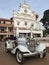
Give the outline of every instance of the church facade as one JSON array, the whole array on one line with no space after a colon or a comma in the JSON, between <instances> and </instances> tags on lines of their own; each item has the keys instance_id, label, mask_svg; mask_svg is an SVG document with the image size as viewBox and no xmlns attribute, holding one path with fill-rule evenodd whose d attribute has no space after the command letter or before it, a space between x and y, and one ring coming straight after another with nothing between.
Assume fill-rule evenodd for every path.
<instances>
[{"instance_id":1,"label":"church facade","mask_svg":"<svg viewBox=\"0 0 49 65\"><path fill-rule=\"evenodd\" d=\"M20 3L19 9L16 13L16 10L13 11L13 15L14 27L14 35L17 36L24 36L34 38L32 37L36 37L39 36L37 37L41 36L42 38L43 34L43 30L40 28L39 27L38 14L35 12L33 11L32 13L30 6L25 2L21 4Z\"/></svg>"}]
</instances>

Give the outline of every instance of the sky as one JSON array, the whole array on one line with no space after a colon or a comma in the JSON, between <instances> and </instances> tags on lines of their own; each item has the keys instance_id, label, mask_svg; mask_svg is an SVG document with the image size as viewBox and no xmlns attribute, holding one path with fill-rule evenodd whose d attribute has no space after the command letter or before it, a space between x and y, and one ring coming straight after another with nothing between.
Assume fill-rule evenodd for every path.
<instances>
[{"instance_id":1,"label":"sky","mask_svg":"<svg viewBox=\"0 0 49 65\"><path fill-rule=\"evenodd\" d=\"M22 3L25 1L23 0L0 0L0 18L11 18L13 14L13 13L14 8L17 12L19 10L19 6L21 2ZM45 10L49 9L49 0L26 0L26 3L30 5L31 11L35 11L39 16L40 20L43 16L43 14Z\"/></svg>"}]
</instances>

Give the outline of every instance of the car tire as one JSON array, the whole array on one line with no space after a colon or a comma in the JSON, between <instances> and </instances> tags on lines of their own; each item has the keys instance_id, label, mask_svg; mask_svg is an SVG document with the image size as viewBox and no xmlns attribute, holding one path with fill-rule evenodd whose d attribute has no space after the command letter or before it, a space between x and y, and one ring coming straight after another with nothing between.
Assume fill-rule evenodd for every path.
<instances>
[{"instance_id":1,"label":"car tire","mask_svg":"<svg viewBox=\"0 0 49 65\"><path fill-rule=\"evenodd\" d=\"M37 56L42 59L46 56L46 53L42 53Z\"/></svg>"},{"instance_id":2,"label":"car tire","mask_svg":"<svg viewBox=\"0 0 49 65\"><path fill-rule=\"evenodd\" d=\"M43 55L43 59L46 55L46 54L45 52Z\"/></svg>"},{"instance_id":3,"label":"car tire","mask_svg":"<svg viewBox=\"0 0 49 65\"><path fill-rule=\"evenodd\" d=\"M18 50L17 49L16 55L16 59L19 64L23 63L23 56L22 52L21 52Z\"/></svg>"},{"instance_id":4,"label":"car tire","mask_svg":"<svg viewBox=\"0 0 49 65\"><path fill-rule=\"evenodd\" d=\"M8 53L7 45L5 43L5 52Z\"/></svg>"}]
</instances>

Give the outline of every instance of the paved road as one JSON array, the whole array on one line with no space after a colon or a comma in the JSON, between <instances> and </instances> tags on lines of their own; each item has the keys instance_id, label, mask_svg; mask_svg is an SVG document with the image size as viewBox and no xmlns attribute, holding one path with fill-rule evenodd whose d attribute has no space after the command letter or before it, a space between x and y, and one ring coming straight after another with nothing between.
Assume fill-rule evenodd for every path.
<instances>
[{"instance_id":1,"label":"paved road","mask_svg":"<svg viewBox=\"0 0 49 65\"><path fill-rule=\"evenodd\" d=\"M4 45L1 45L0 48L0 65L19 65L16 61L15 56L9 53L5 53L5 50ZM40 59L37 57L28 58L24 60L24 64L22 65L49 65L49 53L47 53L45 58L44 59Z\"/></svg>"}]
</instances>

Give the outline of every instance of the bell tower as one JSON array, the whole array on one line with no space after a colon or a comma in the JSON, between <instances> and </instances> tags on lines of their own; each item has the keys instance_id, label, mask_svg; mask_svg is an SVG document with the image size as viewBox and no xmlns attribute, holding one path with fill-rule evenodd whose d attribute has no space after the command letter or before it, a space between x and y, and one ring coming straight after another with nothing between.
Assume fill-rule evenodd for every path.
<instances>
[{"instance_id":1,"label":"bell tower","mask_svg":"<svg viewBox=\"0 0 49 65\"><path fill-rule=\"evenodd\" d=\"M24 1L21 5L20 3L19 13L28 14L30 14L31 10L30 12L30 8L29 4L26 3L26 0L24 0Z\"/></svg>"}]
</instances>

